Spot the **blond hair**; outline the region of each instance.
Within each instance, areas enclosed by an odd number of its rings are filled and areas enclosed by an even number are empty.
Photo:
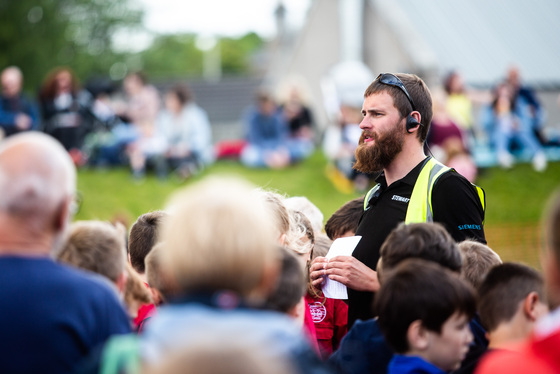
[[[57,253],[57,259],[62,262],[103,275],[113,282],[117,282],[118,278],[123,274],[126,260],[125,235],[124,228],[120,229],[107,222],[95,221],[79,221],[71,224],[68,237],[61,251]]]
[[[314,232],[311,224],[309,220],[302,212],[289,209],[289,224],[290,222],[289,230],[286,236],[286,246],[292,250],[299,254],[308,254],[313,248],[315,239],[314,238]]]
[[[208,331],[208,335],[199,338],[196,345],[190,345],[168,354],[159,362],[154,364],[144,363],[140,374],[228,374],[233,373],[256,374],[294,374],[298,371],[291,362],[284,357],[267,355],[265,346],[259,345],[239,336],[224,336],[222,331],[219,336],[215,331]],[[225,341],[235,342],[231,344],[216,344],[216,341]]]
[[[254,190],[255,196],[263,202],[275,225],[276,231],[276,238],[278,239],[285,235],[287,235],[290,228],[290,220],[288,210],[283,202],[284,198],[283,196],[276,192],[259,188]]]
[[[465,240],[457,244],[461,253],[463,264],[461,270],[461,277],[469,283],[476,290],[478,290],[489,271],[494,267],[502,263],[501,257],[487,245],[471,240]]]
[[[315,234],[318,235],[322,232],[324,218],[323,214],[318,207],[311,202],[307,197],[303,196],[295,196],[284,199],[284,204],[287,208],[299,211],[303,213],[309,220]]]
[[[162,232],[163,249],[161,253],[162,266],[169,271],[180,293],[203,291],[230,290],[242,296],[249,296],[259,288],[269,266],[277,266],[277,260],[274,233],[274,224],[264,204],[253,193],[254,187],[240,179],[211,177],[190,186],[177,194],[173,200],[172,214],[164,224]]]

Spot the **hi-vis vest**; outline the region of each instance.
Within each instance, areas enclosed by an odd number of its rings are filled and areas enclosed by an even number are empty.
[[[415,183],[408,206],[405,221],[404,223],[433,222],[432,197],[432,190],[438,178],[444,173],[452,169],[444,165],[430,156],[424,164]],[[371,199],[378,194],[380,187],[379,183],[366,193],[364,200],[364,210],[367,210]],[[485,210],[485,194],[482,188],[473,184],[478,194],[483,211]]]

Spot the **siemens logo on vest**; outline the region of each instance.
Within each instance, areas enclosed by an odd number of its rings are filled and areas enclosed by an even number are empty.
[[[392,198],[392,200],[401,202],[406,203],[407,203],[411,200],[409,198],[405,198],[397,195],[393,195]]]
[[[459,230],[481,230],[481,226],[480,225],[468,224],[464,224],[466,225],[462,225],[458,226]]]

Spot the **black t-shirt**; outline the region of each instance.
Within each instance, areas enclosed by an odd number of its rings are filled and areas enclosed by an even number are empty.
[[[353,252],[353,256],[369,267],[375,270],[378,262],[380,248],[389,233],[400,223],[405,221],[408,204],[415,183],[424,164],[425,159],[413,169],[404,177],[387,186],[384,175],[379,176],[376,181],[381,185],[379,191],[370,201],[367,209],[363,214],[356,235],[361,235],[362,238]],[[432,197],[433,220],[442,224],[457,242],[467,239],[472,239],[486,244],[483,228],[484,214],[476,188],[465,178],[453,170],[440,175],[433,188]],[[349,329],[356,319],[368,319],[374,316],[372,311],[373,293],[348,289],[349,301],[348,321]]]

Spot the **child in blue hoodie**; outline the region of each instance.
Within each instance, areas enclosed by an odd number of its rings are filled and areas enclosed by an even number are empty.
[[[472,288],[456,275],[436,264],[418,259],[408,259],[399,264],[394,270],[384,274],[384,283],[376,296],[375,305],[379,326],[389,344],[395,353],[388,367],[388,374],[442,374],[458,368],[467,353],[473,336],[469,327],[469,321],[475,313],[475,297]]]

